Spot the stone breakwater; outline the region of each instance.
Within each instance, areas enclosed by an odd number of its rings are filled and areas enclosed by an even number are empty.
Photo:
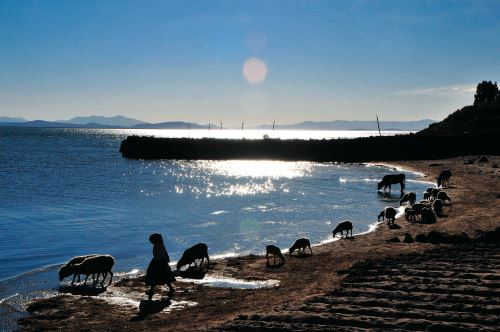
[[[262,159],[292,161],[308,161],[327,162],[331,161],[346,162],[361,162],[377,160],[382,161],[432,159],[450,158],[459,156],[488,154],[493,155],[500,155],[500,131],[481,135],[467,134],[451,136],[430,136],[417,134],[349,139],[314,140],[300,140],[262,139],[258,140],[236,139],[223,139],[205,138],[201,139],[181,138],[164,138],[129,136],[121,143],[120,150],[123,157],[137,159],[231,160],[236,159],[258,160]]]

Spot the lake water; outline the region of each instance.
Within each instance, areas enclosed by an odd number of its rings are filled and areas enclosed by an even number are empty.
[[[376,165],[269,161],[182,161],[168,160],[148,161],[123,159],[118,151],[122,140],[132,134],[168,137],[230,137],[261,138],[265,135],[283,138],[328,138],[368,136],[378,134],[374,132],[227,130],[145,130],[0,128],[0,321],[14,312],[21,315],[23,305],[28,299],[53,294],[58,287],[57,270],[59,265],[74,256],[92,253],[112,254],[116,260],[114,270],[123,275],[145,269],[151,257],[150,233],[161,232],[172,261],[179,259],[184,249],[198,242],[207,242],[210,255],[219,257],[263,252],[268,243],[287,249],[297,237],[307,237],[315,244],[330,240],[332,230],[338,222],[348,219],[354,223],[354,234],[368,231],[375,222],[378,212],[388,205],[398,205],[399,187],[394,188],[392,197],[377,195],[376,184],[383,175],[402,171]],[[418,180],[418,175],[407,172],[407,190],[422,193],[430,184]]]

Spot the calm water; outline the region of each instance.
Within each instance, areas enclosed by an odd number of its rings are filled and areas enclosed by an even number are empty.
[[[208,243],[210,255],[230,255],[252,253],[262,253],[266,244],[275,244],[285,249],[298,237],[308,237],[315,244],[331,238],[331,232],[337,222],[348,219],[354,222],[354,233],[366,232],[376,220],[377,212],[387,205],[397,205],[399,187],[392,198],[383,198],[376,193],[376,182],[385,174],[400,171],[371,165],[299,162],[233,161],[141,161],[123,159],[118,151],[121,140],[132,133],[157,136],[218,137],[241,137],[242,131],[209,131],[39,129],[25,128],[0,128],[0,281],[0,303],[15,306],[32,297],[50,294],[57,286],[57,265],[76,255],[95,253],[112,254],[116,259],[115,271],[124,272],[145,269],[152,255],[148,237],[151,232],[162,232],[171,260],[177,260],[185,248],[198,242]],[[368,136],[375,132],[356,132],[244,131],[245,138],[261,138],[265,133],[271,137],[294,138],[326,138]],[[417,175],[408,173],[407,189],[419,193],[429,186],[420,181]]]

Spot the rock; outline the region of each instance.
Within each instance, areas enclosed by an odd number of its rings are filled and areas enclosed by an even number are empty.
[[[425,234],[419,234],[415,237],[415,241],[418,242],[422,243],[426,243],[428,242],[427,237]]]
[[[401,242],[399,238],[398,237],[394,237],[388,240],[386,240],[386,242],[391,243],[399,243]]]
[[[431,163],[427,165],[430,167],[442,166],[442,164],[440,163]]]
[[[499,168],[498,164],[494,163],[496,164],[492,164],[492,168]]]
[[[405,233],[403,242],[406,243],[413,243],[414,241],[413,237],[408,233]]]
[[[489,161],[487,157],[486,156],[482,156],[478,161],[480,163],[484,163]]]
[[[476,159],[469,159],[463,163],[465,164],[463,165],[467,165],[474,164],[475,160]]]
[[[462,232],[461,234],[457,234],[451,235],[447,238],[447,242],[445,243],[454,244],[466,244],[471,243],[473,242],[471,238],[465,233]]]
[[[449,236],[448,234],[436,231],[432,231],[428,233],[427,238],[428,242],[435,244],[446,243],[447,243]]]
[[[495,231],[483,231],[479,232],[477,236],[474,238],[474,242],[491,243],[500,243],[500,229],[498,226]]]

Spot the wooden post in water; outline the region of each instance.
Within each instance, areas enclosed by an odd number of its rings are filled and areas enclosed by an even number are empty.
[[[241,130],[243,131],[244,127],[244,122],[242,122]]]
[[[379,122],[378,115],[376,115],[377,123],[379,134],[380,137],[381,135],[381,134]]]
[[[223,129],[222,122],[220,119],[220,129],[222,130]]]
[[[275,124],[276,120],[274,118],[273,123],[273,127],[272,128],[274,132],[275,129]]]

